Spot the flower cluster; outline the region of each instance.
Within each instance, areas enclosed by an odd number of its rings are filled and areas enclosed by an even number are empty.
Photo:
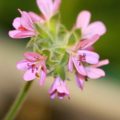
[[[15,29],[10,31],[9,34],[10,37],[18,39],[22,38],[26,38],[30,37],[31,38],[26,47],[31,47],[33,50],[33,52],[26,52],[24,55],[25,59],[17,63],[17,68],[26,72],[22,78],[26,81],[30,81],[34,79],[39,79],[40,85],[44,85],[47,75],[51,75],[55,79],[50,89],[49,88],[49,93],[52,99],[57,96],[62,99],[66,96],[70,97],[69,90],[66,84],[66,80],[70,79],[67,72],[74,73],[77,85],[80,89],[84,89],[84,83],[90,79],[97,79],[105,76],[105,73],[100,67],[108,64],[110,62],[106,59],[101,61],[99,54],[95,52],[93,45],[100,39],[100,37],[106,33],[106,28],[104,24],[100,21],[98,21],[91,23],[90,22],[91,15],[89,11],[83,11],[78,15],[76,23],[73,27],[72,30],[68,31],[65,26],[61,24],[60,20],[59,9],[61,0],[36,0],[41,13],[42,14],[37,14],[33,12],[28,12],[19,10],[21,17],[14,18],[13,25]]]

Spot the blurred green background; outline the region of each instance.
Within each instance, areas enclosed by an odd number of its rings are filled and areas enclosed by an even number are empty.
[[[120,100],[120,91],[119,87],[120,81],[120,50],[120,42],[119,38],[120,32],[120,0],[62,0],[62,4],[60,9],[62,16],[62,23],[64,23],[67,27],[69,29],[73,26],[76,20],[77,14],[78,16],[79,11],[83,10],[87,10],[91,11],[92,15],[92,21],[99,20],[103,21],[107,27],[107,34],[102,37],[95,45],[97,52],[101,54],[101,59],[107,58],[111,61],[109,65],[104,67],[105,70],[107,75],[105,79],[101,80],[103,82],[95,81],[96,87],[99,82],[100,86],[104,86],[102,89],[106,88],[105,94],[103,89],[103,93],[101,91],[101,98],[104,93],[104,95],[105,99],[109,101],[110,97],[112,101],[116,100]],[[0,51],[1,49],[0,56],[0,67],[4,66],[4,62],[7,61],[6,65],[7,69],[2,71],[0,75],[2,76],[0,82],[0,87],[3,86],[3,89],[1,89],[0,93],[3,93],[4,88],[6,88],[6,83],[1,81],[3,81],[3,78],[7,83],[8,78],[6,78],[6,72],[12,75],[12,71],[16,70],[14,67],[16,62],[22,58],[22,54],[25,50],[25,44],[27,43],[28,39],[22,40],[11,40],[8,36],[8,30],[13,29],[12,26],[12,22],[15,17],[19,16],[19,14],[17,10],[19,8],[22,10],[39,12],[38,8],[37,8],[35,0],[27,0],[23,1],[19,0],[0,0],[0,46],[1,44]],[[51,113],[51,105],[56,111],[58,110],[58,116],[69,114],[71,114],[71,112],[61,113],[61,109],[63,111],[65,110],[60,107],[60,111],[55,106],[53,101],[53,104],[49,103],[49,107],[47,106],[48,104],[49,99],[47,98],[48,100],[45,105],[48,108],[43,107],[43,109],[48,111],[50,117]],[[99,117],[94,118],[94,114],[91,118],[91,113],[87,112],[90,114],[85,114],[84,110],[82,108],[83,117],[84,115],[87,117],[80,120],[99,120]],[[9,94],[13,96],[10,101],[14,100],[14,96],[15,95],[16,95],[19,90],[19,81],[17,84],[18,88],[16,86],[15,88],[16,92],[12,92]],[[92,99],[90,95],[94,95],[92,96],[97,98],[95,90],[94,92],[92,90],[93,94],[88,95],[88,97],[83,97],[83,102],[87,99]],[[101,120],[120,120],[120,116],[119,116],[115,118],[117,119],[109,118],[102,118],[101,116]],[[113,97],[105,96],[108,95],[112,96],[109,90],[109,86],[111,91],[117,91],[118,95],[113,93]],[[118,109],[116,112],[120,113],[120,109],[116,108],[116,107],[120,107],[120,103],[115,106],[115,102],[113,105],[114,109]],[[5,108],[8,109],[5,106],[4,110],[3,112],[1,108],[2,113],[1,116],[6,112]],[[10,90],[14,86],[11,80],[11,86],[13,86],[8,89]],[[10,79],[15,79],[16,79],[16,77],[19,73],[18,71],[17,75],[13,75],[16,76]],[[101,87],[99,88],[100,87],[94,89],[100,91]],[[64,119],[64,117],[59,120],[65,120],[68,118]],[[8,106],[13,102],[8,102]],[[95,104],[99,106],[99,105],[100,99],[99,102]],[[39,120],[38,118],[34,119],[33,117],[33,120]],[[77,94],[74,90],[73,94]],[[30,109],[34,108],[33,107],[32,104]],[[69,107],[66,107],[67,111],[68,111]],[[21,120],[24,118],[24,117],[22,118],[17,118]],[[12,68],[8,65],[12,65],[13,64]],[[106,86],[102,85],[100,84],[103,84],[108,85]],[[56,116],[54,119],[59,119]],[[7,88],[6,90],[6,97],[7,95]],[[50,120],[47,118],[45,118],[45,120]],[[116,87],[111,87],[111,85],[115,86]],[[80,96],[82,95],[79,95],[79,99],[81,99]],[[12,61],[12,64],[10,64],[10,61]],[[73,103],[77,101],[73,100]],[[109,103],[108,105],[111,105],[110,101]],[[74,99],[77,99],[77,95],[76,97]],[[11,70],[10,72],[7,70]],[[106,87],[108,86],[108,90]],[[57,112],[55,115],[57,116]],[[74,120],[74,116],[73,119],[70,120]],[[105,105],[107,102],[106,100]],[[88,93],[85,94],[89,94],[89,92]],[[38,104],[40,104],[39,101]],[[14,58],[11,57],[13,56]],[[104,106],[103,104],[102,107]],[[108,115],[109,116],[110,112]],[[89,90],[89,86],[88,89]]]

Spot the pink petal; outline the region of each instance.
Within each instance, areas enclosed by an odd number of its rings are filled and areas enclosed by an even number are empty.
[[[100,36],[104,34],[105,34],[106,30],[106,29],[105,25],[101,22],[97,21],[97,22],[92,23],[88,26],[84,32],[84,37],[86,38],[90,38],[95,35],[96,35],[96,34]]]
[[[59,85],[60,78],[58,76],[54,81],[50,89],[49,90],[50,95],[51,94],[56,90],[58,85]]]
[[[54,94],[50,94],[50,98],[53,99],[56,97],[56,93],[52,93]]]
[[[98,40],[100,36],[96,34],[97,35],[92,36],[92,38],[83,40],[80,42],[80,48],[82,49],[86,49],[90,47]]]
[[[72,59],[73,58],[69,57],[68,65],[68,69],[71,73],[73,70],[73,64]]]
[[[28,52],[24,53],[25,58],[30,61],[33,62],[34,62],[41,58],[41,55],[37,53],[33,52]]]
[[[23,61],[18,62],[16,66],[18,68],[16,69],[23,70],[27,70],[28,68],[28,64],[31,64],[27,61],[25,60],[21,60]]]
[[[90,64],[97,64],[99,60],[99,55],[97,53],[85,50],[79,50],[78,53],[80,56],[85,56],[85,62],[89,63]]]
[[[81,11],[83,12],[79,12],[81,13],[79,14],[77,19],[76,26],[77,28],[81,28],[83,33],[84,31],[88,25],[90,21],[91,15],[89,11]]]
[[[31,18],[29,14],[30,13],[28,13],[24,11],[19,10],[21,14],[21,25],[28,30],[33,31],[34,31],[33,23]]]
[[[37,4],[40,10],[44,16],[47,20],[51,17],[53,13],[52,14],[53,10],[53,4],[52,0],[37,0]]]
[[[63,81],[63,82],[65,89],[66,90],[64,90],[66,95],[69,95],[69,90],[67,86],[65,81]]]
[[[87,76],[91,79],[97,79],[105,76],[105,72],[101,69],[92,67],[88,67],[86,68],[87,74]]]
[[[23,76],[25,81],[29,81],[35,79],[37,77],[35,75],[36,71],[33,72],[32,69],[30,69],[26,71],[24,75],[25,76]]]
[[[59,83],[58,88],[57,86],[57,90],[60,94],[64,94],[69,95],[69,90],[68,89],[65,81],[61,80]]]
[[[76,58],[72,58],[72,59],[74,63],[74,65],[76,69],[79,74],[86,75],[86,73],[85,69],[81,63],[80,64],[80,60],[79,62]]]
[[[60,76],[59,78],[58,76],[54,81],[50,89],[49,90],[50,95],[51,94],[56,91],[61,94],[63,93],[69,95],[69,91],[66,85],[65,81],[61,80]]]
[[[81,88],[83,90],[84,87],[85,77],[79,74],[78,74],[74,77],[76,77],[76,82],[79,88]]]
[[[18,17],[14,19],[13,22],[13,26],[16,30],[17,29],[21,26],[21,22],[20,17]]]
[[[91,47],[86,48],[86,50],[91,51],[95,51],[94,47],[93,46],[89,46]]]
[[[46,74],[47,72],[47,68],[45,63],[46,57],[42,56],[41,57],[41,58],[39,59],[44,60],[40,63],[42,67],[42,69]]]
[[[61,3],[61,0],[54,0],[53,7],[54,14],[59,8]]]
[[[44,23],[44,21],[40,16],[33,12],[29,12],[29,14],[34,24],[35,23],[37,22]]]
[[[57,77],[49,90],[49,93],[52,99],[54,99],[56,95],[57,94],[60,99],[63,99],[64,96],[69,96],[69,91],[66,85],[65,81],[61,80],[61,78],[59,77]]]
[[[57,87],[57,91],[60,93],[64,93],[66,91],[65,88],[65,87],[62,82],[59,82],[59,85]]]
[[[25,38],[31,37],[35,35],[35,33],[30,31],[25,31],[15,30],[11,30],[13,31],[9,31],[9,36],[12,38],[18,38],[16,39]]]
[[[99,67],[109,64],[109,60],[107,59],[100,61],[98,64],[94,65],[91,66],[95,67]]]
[[[45,72],[41,70],[40,79],[40,85],[43,86],[45,82],[46,77],[46,73]]]

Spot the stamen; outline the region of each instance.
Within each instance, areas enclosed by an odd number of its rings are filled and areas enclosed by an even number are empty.
[[[35,68],[36,70],[36,65],[34,64],[33,63],[30,67],[31,70],[32,68],[32,73],[34,73]]]
[[[40,76],[38,72],[36,72],[35,76],[38,78],[40,78]]]

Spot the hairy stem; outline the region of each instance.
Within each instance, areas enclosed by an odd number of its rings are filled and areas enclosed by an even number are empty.
[[[34,81],[28,81],[30,82],[26,82],[25,84],[18,95],[15,101],[10,109],[7,114],[5,118],[3,119],[6,120],[14,120],[22,105],[26,97],[31,86],[33,82]]]

